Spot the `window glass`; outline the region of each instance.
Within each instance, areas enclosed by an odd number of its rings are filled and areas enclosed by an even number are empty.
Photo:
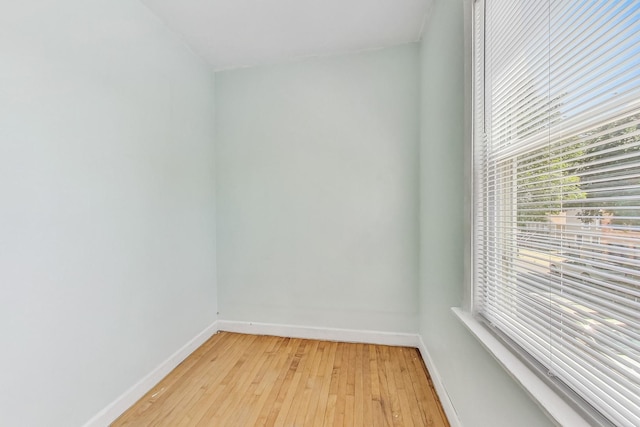
[[[475,4],[474,77],[474,313],[527,352],[530,357],[544,366],[550,376],[565,384],[592,408],[615,425],[640,426],[640,1],[508,0],[484,0]]]

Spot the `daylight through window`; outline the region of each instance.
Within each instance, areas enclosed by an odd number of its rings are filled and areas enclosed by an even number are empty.
[[[477,0],[474,12],[474,268],[473,313],[543,366],[548,375],[569,388],[593,411],[617,426],[640,426],[640,1],[510,0]]]

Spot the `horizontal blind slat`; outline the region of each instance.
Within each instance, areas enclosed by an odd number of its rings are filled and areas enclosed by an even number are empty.
[[[640,176],[640,2],[604,0],[598,2],[485,0],[486,23],[476,15],[476,43],[474,47],[475,107],[473,165],[474,217],[473,243],[474,299],[476,310],[543,364],[594,408],[619,425],[640,425]]]

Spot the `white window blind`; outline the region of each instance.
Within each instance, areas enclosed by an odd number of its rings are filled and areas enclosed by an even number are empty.
[[[589,408],[616,426],[640,426],[640,1],[510,0],[477,0],[474,13],[474,268],[473,312],[543,367],[550,377],[566,386]]]

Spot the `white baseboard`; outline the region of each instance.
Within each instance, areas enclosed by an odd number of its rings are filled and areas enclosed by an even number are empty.
[[[236,321],[218,320],[218,330],[223,331],[261,335],[267,335],[296,338],[324,340],[342,342],[362,343],[384,345],[418,347],[418,337],[416,334],[404,333],[396,333],[362,330],[357,330],[333,328],[327,328],[304,326]]]
[[[206,328],[148,374],[87,422],[83,427],[106,427],[148,392],[153,387],[214,334],[218,331],[218,326],[216,321]]]
[[[447,417],[451,427],[463,427],[448,394],[442,382],[438,371],[421,337],[418,334],[417,339],[418,343],[417,347],[419,350],[429,373],[433,384],[439,398],[444,411]]]

